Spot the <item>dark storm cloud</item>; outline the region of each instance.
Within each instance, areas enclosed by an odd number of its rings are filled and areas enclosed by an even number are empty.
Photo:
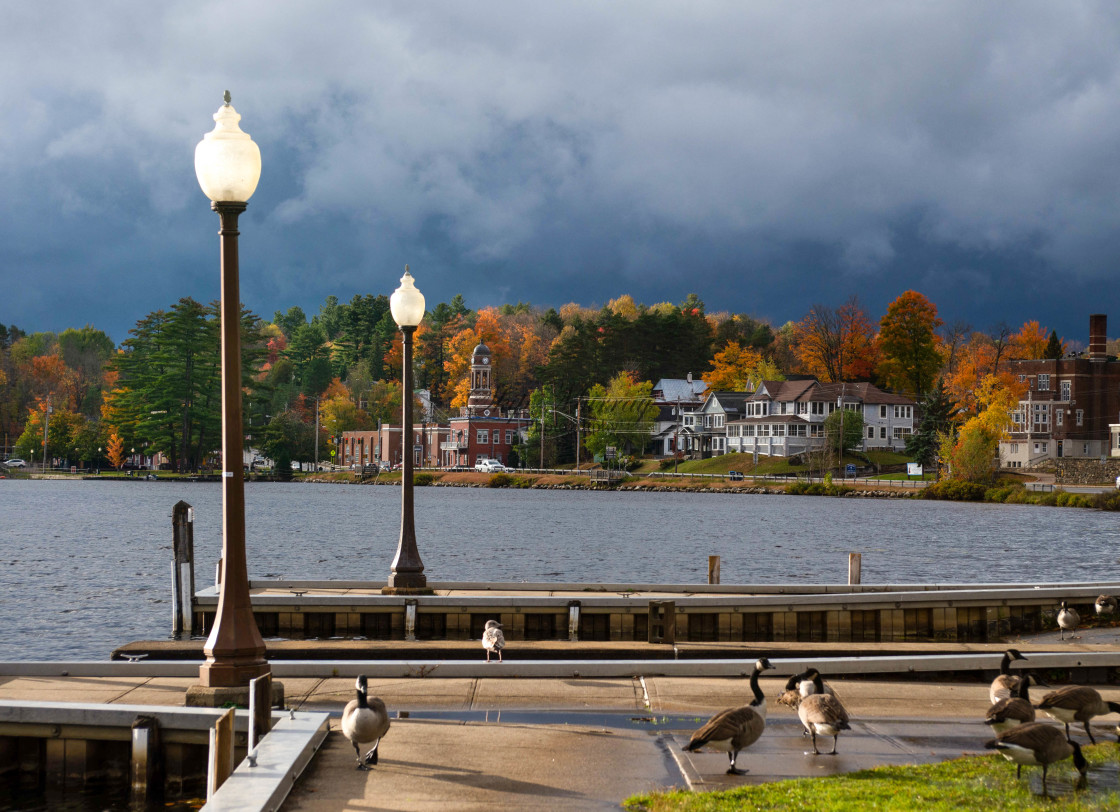
[[[1112,305],[1097,292],[1117,264],[1120,13],[1113,4],[691,3],[168,3],[160,5],[57,3],[0,10],[0,181],[4,190],[0,223],[0,322],[41,330],[95,323],[120,340],[137,318],[187,295],[206,301],[218,295],[216,222],[193,178],[192,153],[227,87],[265,159],[261,184],[243,220],[242,296],[248,306],[267,317],[296,303],[313,313],[327,296],[390,292],[407,261],[433,304],[461,292],[472,306],[511,301],[601,303],[626,291],[649,304],[698,292],[712,308],[746,311],[778,321],[800,317],[812,302],[838,303],[857,293],[873,315],[910,286],[930,295],[947,319],[965,318],[978,326],[1035,318],[1078,339],[1086,313]]]

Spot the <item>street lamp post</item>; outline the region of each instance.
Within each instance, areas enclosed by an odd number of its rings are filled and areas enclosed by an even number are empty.
[[[415,287],[407,265],[400,286],[390,297],[391,312],[402,333],[402,360],[403,366],[402,389],[402,499],[400,536],[396,554],[384,592],[391,594],[430,594],[423,572],[424,568],[416,544],[413,503],[413,461],[412,450],[413,414],[412,337],[424,317],[425,303],[423,295]]]
[[[265,646],[255,621],[250,600],[246,559],[244,487],[238,243],[238,219],[259,181],[261,165],[259,147],[237,126],[241,116],[232,108],[227,90],[224,104],[213,117],[216,125],[196,147],[195,165],[198,182],[220,218],[221,291],[220,315],[222,387],[222,493],[223,497],[222,548],[222,578],[214,625],[203,649],[207,659],[200,669],[200,685],[187,704],[220,704],[247,693],[250,680],[270,673]]]

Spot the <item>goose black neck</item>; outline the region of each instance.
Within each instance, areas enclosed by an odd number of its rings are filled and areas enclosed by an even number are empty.
[[[1003,655],[1001,662],[1000,671],[1001,675],[1007,675],[1010,673],[1009,668],[1011,660],[1010,656],[1006,651]]]
[[[816,693],[820,694],[824,692],[823,679],[819,672],[816,672],[814,675],[812,680],[815,688]]]
[[[367,690],[365,684],[358,686],[356,690],[356,697],[359,708],[368,708],[367,695]]]
[[[762,670],[756,665],[752,672],[750,680],[750,686],[755,700],[753,704],[761,703],[765,697],[759,686],[759,677]]]
[[[1028,702],[1030,701],[1029,694],[1029,687],[1030,677],[1025,675],[1020,678],[1019,691],[1019,697],[1023,700]]]

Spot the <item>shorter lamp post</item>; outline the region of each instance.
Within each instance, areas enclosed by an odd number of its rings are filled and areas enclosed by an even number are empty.
[[[407,265],[400,286],[390,297],[391,312],[402,333],[402,362],[403,366],[402,387],[402,498],[400,539],[385,591],[390,594],[430,594],[423,571],[424,567],[419,554],[416,542],[413,503],[413,465],[412,448],[413,416],[412,337],[425,315],[425,298],[415,286]]]

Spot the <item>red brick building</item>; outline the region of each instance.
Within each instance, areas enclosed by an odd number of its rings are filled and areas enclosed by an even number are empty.
[[[481,343],[472,351],[471,388],[467,406],[462,408],[459,416],[450,418],[447,439],[440,445],[440,465],[444,467],[473,467],[480,459],[489,458],[508,465],[515,446],[521,443],[530,421],[526,412],[502,414],[493,401],[492,356],[488,347]]]

